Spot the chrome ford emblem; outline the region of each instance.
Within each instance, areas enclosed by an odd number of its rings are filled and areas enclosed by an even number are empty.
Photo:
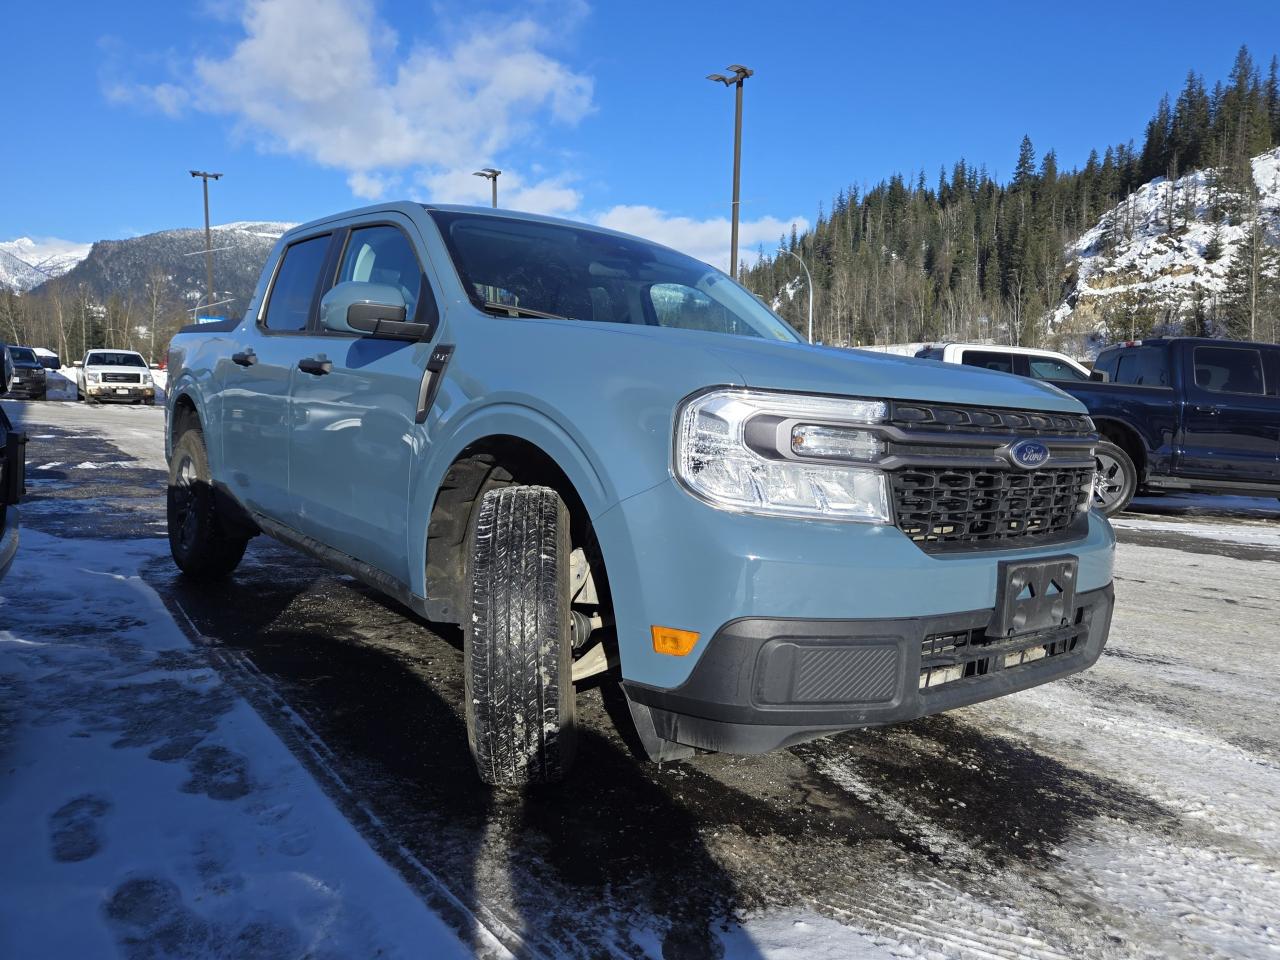
[[[1032,439],[1028,439],[1017,442],[1010,447],[1008,455],[1015,465],[1028,469],[1036,468],[1044,465],[1050,458],[1050,450],[1042,441]]]

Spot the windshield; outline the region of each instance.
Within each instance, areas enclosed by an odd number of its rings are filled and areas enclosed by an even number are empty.
[[[9,347],[12,359],[15,364],[28,365],[39,365],[33,351],[29,348],[16,347]]]
[[[799,339],[792,329],[751,294],[722,273],[693,258],[644,241],[569,226],[475,214],[431,211],[462,281],[475,305],[490,313],[691,329],[793,342]]]
[[[146,363],[142,356],[134,353],[118,352],[94,352],[89,354],[85,366],[122,366],[145,367]]]

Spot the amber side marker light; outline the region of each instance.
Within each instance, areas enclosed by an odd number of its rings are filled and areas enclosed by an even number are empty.
[[[654,625],[651,628],[653,647],[656,653],[676,656],[684,656],[691,652],[700,636],[698,632]]]

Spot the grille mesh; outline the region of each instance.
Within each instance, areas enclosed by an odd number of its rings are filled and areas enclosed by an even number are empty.
[[[893,406],[891,422],[904,427],[953,432],[978,433],[986,432],[1051,433],[1060,435],[1085,437],[1093,433],[1092,423],[1087,417],[1074,414],[1023,411],[950,405],[896,402]]]
[[[944,547],[949,544],[1013,540],[1064,533],[1079,515],[1079,505],[1086,501],[1093,472],[1086,468],[1050,469],[1022,472],[989,468],[965,469],[942,467],[911,467],[891,473],[898,528],[922,546]]]
[[[102,374],[102,382],[107,383],[136,384],[141,382],[141,377],[139,374],[119,373],[112,373],[108,372]]]

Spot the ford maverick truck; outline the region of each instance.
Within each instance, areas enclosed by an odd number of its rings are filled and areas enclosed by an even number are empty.
[[[480,777],[502,787],[561,778],[574,755],[575,687],[618,681],[649,757],[670,760],[701,750],[758,753],[850,728],[903,721],[1033,686],[1086,668],[1100,655],[1111,622],[1114,537],[1106,520],[1090,508],[1096,433],[1081,404],[1050,385],[961,366],[813,347],[732,278],[690,257],[636,238],[581,224],[503,211],[391,203],[321,219],[289,231],[272,252],[244,318],[183,329],[170,344],[167,426],[169,542],[176,563],[192,579],[231,574],[252,536],[264,532],[380,589],[423,617],[463,627],[467,733]]]
[[[1058,384],[1085,404],[1102,436],[1097,448],[1096,507],[1109,516],[1125,508],[1139,489],[1280,497],[1280,345],[1181,336],[1129,341],[1102,350],[1094,366],[1094,381]]]

